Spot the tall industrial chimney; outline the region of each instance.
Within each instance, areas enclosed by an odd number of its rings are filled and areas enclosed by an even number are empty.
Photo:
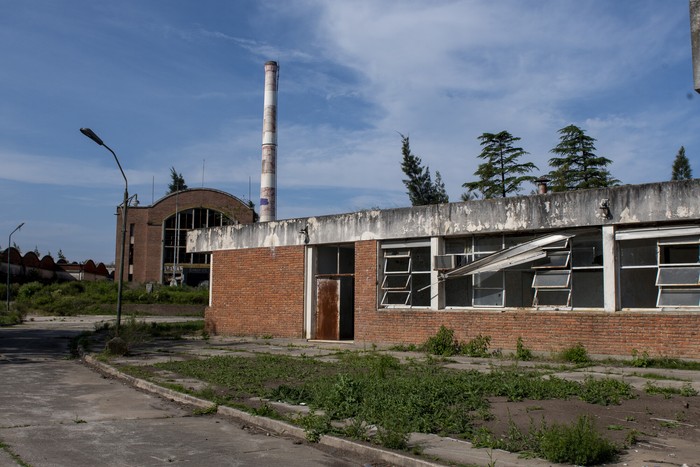
[[[262,164],[260,194],[260,221],[263,222],[276,220],[276,176],[277,154],[277,98],[279,71],[277,61],[267,61],[265,67],[264,108],[262,142]]]

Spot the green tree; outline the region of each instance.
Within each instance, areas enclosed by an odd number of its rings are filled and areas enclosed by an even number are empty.
[[[404,173],[408,178],[402,181],[406,187],[412,206],[446,203],[450,201],[442,181],[440,173],[436,171],[435,183],[432,181],[430,173],[429,167],[423,167],[421,159],[412,153],[410,147],[409,137],[401,134],[402,142],[402,150],[403,158],[401,166]]]
[[[174,167],[171,167],[170,172],[171,177],[171,181],[168,186],[168,191],[166,194],[174,193],[178,191],[185,190],[188,188],[185,182],[184,178],[181,173],[178,173]]]
[[[606,167],[613,162],[609,159],[595,154],[595,139],[585,134],[583,130],[573,124],[559,130],[560,138],[559,144],[549,152],[560,156],[549,159],[549,164],[553,170],[547,175],[551,182],[550,188],[554,191],[562,191],[580,189],[605,187],[618,185],[620,181],[612,177]]]
[[[688,159],[685,154],[685,150],[684,146],[681,146],[674,160],[672,168],[672,176],[671,180],[687,180],[692,179],[692,170]]]
[[[66,258],[64,254],[61,249],[59,249],[57,254],[58,258],[58,260],[62,260],[66,261]]]
[[[519,159],[528,153],[521,148],[513,145],[521,138],[512,136],[507,130],[495,134],[489,133],[484,133],[478,138],[483,149],[478,157],[486,161],[478,166],[474,174],[479,180],[461,185],[469,190],[461,196],[463,200],[468,200],[478,192],[485,198],[505,197],[509,194],[518,192],[523,182],[536,180],[535,176],[524,175],[538,168],[533,162],[520,163]]]

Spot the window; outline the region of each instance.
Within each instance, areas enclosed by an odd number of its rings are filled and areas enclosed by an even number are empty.
[[[622,308],[681,307],[700,308],[700,228],[693,226],[682,227],[639,229],[617,232],[616,237],[620,247],[620,283]]]
[[[571,307],[571,274],[570,261],[571,255],[570,240],[569,238],[544,246],[543,250],[547,253],[545,257],[533,263],[532,267],[535,271],[532,287],[535,291],[532,307]]]
[[[233,220],[218,211],[206,208],[192,208],[179,211],[165,220],[163,226],[163,260],[164,282],[170,282],[174,272],[182,272],[181,268],[186,267],[190,270],[206,268],[210,260],[210,255],[202,253],[186,253],[186,247],[187,231],[194,229],[212,227],[218,227],[233,224]]]
[[[382,263],[381,297],[380,306],[385,307],[426,307],[430,306],[430,290],[431,268],[430,246],[427,241],[397,245],[387,244],[382,245]]]
[[[662,239],[658,240],[659,267],[655,285],[659,287],[657,302],[657,307],[700,307],[700,238],[686,237],[672,239]]]

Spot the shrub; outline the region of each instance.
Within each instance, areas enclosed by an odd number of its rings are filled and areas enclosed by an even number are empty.
[[[491,340],[490,336],[483,336],[480,334],[465,344],[462,344],[459,348],[461,354],[466,355],[472,357],[489,357],[488,348]]]
[[[516,343],[516,351],[515,356],[516,360],[524,361],[528,361],[532,359],[532,352],[527,348],[524,345],[522,337],[519,336]]]
[[[587,364],[591,362],[591,360],[585,348],[582,343],[578,343],[573,346],[563,350],[560,355],[561,359],[565,361],[577,364]]]
[[[554,462],[588,466],[608,462],[614,459],[619,450],[617,446],[597,433],[594,428],[591,418],[584,415],[571,425],[553,425],[542,430],[538,454],[548,460]]]
[[[632,359],[631,363],[633,367],[641,367],[645,368],[649,366],[651,362],[649,356],[648,352],[644,351],[640,353],[637,349],[633,349],[632,354]]]
[[[448,328],[443,325],[442,324],[436,335],[429,337],[423,346],[423,350],[431,354],[442,356],[452,356],[458,353],[460,349],[458,341],[454,337],[454,330]]]

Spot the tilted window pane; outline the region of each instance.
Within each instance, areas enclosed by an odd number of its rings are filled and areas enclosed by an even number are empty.
[[[395,272],[399,272],[406,273],[410,272],[411,259],[407,257],[401,257],[391,258],[389,257],[385,259],[385,272],[390,273]]]
[[[537,271],[533,280],[532,288],[562,288],[569,287],[570,282],[571,272],[567,270],[560,271],[556,270],[547,270],[545,271]]]
[[[382,287],[383,290],[389,290],[393,289],[398,290],[408,290],[410,279],[410,275],[406,274],[398,274],[394,275],[386,275],[383,280]]]
[[[548,251],[546,257],[536,261],[533,264],[533,268],[563,268],[568,266],[570,255],[570,251]]]
[[[661,288],[659,295],[658,305],[659,307],[666,306],[689,306],[696,307],[700,306],[700,288],[690,289]]]
[[[678,285],[682,286],[687,285],[700,285],[700,266],[693,266],[691,267],[663,267],[659,268],[656,285]]]
[[[410,297],[410,292],[402,291],[385,291],[382,300],[381,305],[407,305]]]

